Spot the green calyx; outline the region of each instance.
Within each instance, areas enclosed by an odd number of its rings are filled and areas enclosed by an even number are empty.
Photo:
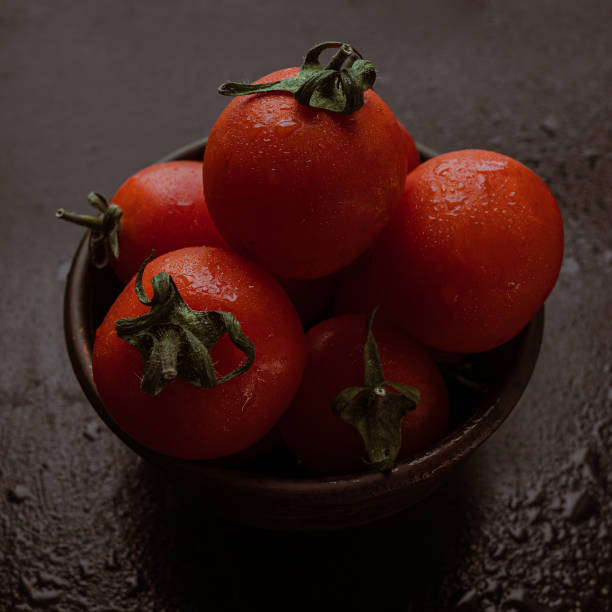
[[[332,409],[344,421],[357,428],[365,444],[367,455],[365,462],[382,471],[391,470],[402,445],[401,422],[406,413],[415,409],[421,399],[418,389],[402,384],[385,380],[376,342],[371,328],[376,309],[370,313],[367,322],[366,341],[364,347],[364,385],[359,387],[348,387],[338,394],[332,404]]]
[[[360,53],[347,43],[335,42],[324,42],[316,45],[308,51],[298,76],[270,83],[256,84],[225,82],[219,87],[218,92],[223,95],[233,96],[280,91],[291,92],[300,104],[343,114],[351,114],[363,106],[365,91],[373,86],[376,76],[374,65],[370,62],[363,59]],[[329,48],[339,48],[327,66],[321,66],[319,59],[321,52]]]
[[[139,350],[145,362],[145,370],[141,388],[150,395],[158,395],[174,378],[180,378],[200,388],[214,388],[247,371],[255,359],[255,348],[250,339],[244,334],[238,321],[232,313],[215,311],[194,311],[183,300],[170,274],[162,272],[152,278],[153,298],[149,300],[142,284],[142,278],[145,267],[153,257],[153,253],[141,266],[136,278],[135,288],[137,296],[141,303],[150,307],[150,311],[140,317],[119,319],[115,324],[116,334]],[[211,347],[226,333],[239,350],[245,354],[246,359],[241,366],[219,379],[210,354]]]
[[[94,266],[99,269],[104,267],[108,264],[111,252],[117,260],[119,256],[119,244],[118,240],[121,226],[122,209],[117,205],[109,204],[105,196],[96,192],[91,192],[88,196],[88,202],[102,214],[96,217],[68,212],[62,208],[56,210],[56,217],[91,229],[89,244],[90,258]]]

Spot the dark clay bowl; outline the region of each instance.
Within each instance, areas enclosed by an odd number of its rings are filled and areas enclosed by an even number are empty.
[[[85,235],[76,253],[67,281],[64,308],[64,322],[67,345],[74,371],[89,401],[107,426],[131,449],[181,483],[225,517],[242,523],[265,528],[288,530],[330,530],[368,523],[406,509],[428,495],[447,479],[454,469],[494,432],[517,404],[533,372],[542,339],[544,317],[543,308],[518,336],[498,349],[469,357],[470,372],[478,379],[486,381],[486,391],[449,383],[453,416],[452,430],[446,437],[424,454],[401,462],[389,473],[369,471],[334,477],[315,477],[304,472],[285,449],[275,451],[265,459],[243,464],[230,461],[197,461],[176,459],[144,448],[118,428],[105,409],[97,392],[92,375],[91,357],[96,328],[122,287],[110,270],[96,270],[89,264],[87,239]],[[160,161],[182,159],[201,160],[207,140],[203,140],[181,148]],[[420,145],[421,158],[428,159],[436,153]]]

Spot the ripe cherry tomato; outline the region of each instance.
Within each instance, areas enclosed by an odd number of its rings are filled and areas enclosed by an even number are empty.
[[[541,307],[554,285],[560,269],[563,250],[563,231],[561,215],[555,199],[543,181],[518,161],[501,154],[479,150],[463,150],[438,156],[420,165],[407,176],[401,205],[380,238],[345,277],[337,302],[337,311],[366,311],[374,304],[381,304],[381,315],[389,316],[413,336],[430,346],[447,352],[470,353],[492,349],[517,335]]]
[[[154,248],[158,255],[184,247],[205,245],[229,248],[212,222],[204,199],[202,179],[202,163],[194,161],[171,161],[150,166],[140,170],[123,183],[109,203],[120,208],[121,214],[114,219],[118,224],[118,258],[111,253],[110,263],[117,276],[126,283],[138,270],[141,264]],[[62,216],[76,221],[75,216],[64,212]],[[96,232],[96,227],[90,225]]]
[[[206,200],[212,217],[221,234],[237,251],[280,277],[307,279],[328,275],[344,267],[365,250],[386,224],[399,201],[406,171],[405,145],[397,120],[377,93],[367,90],[363,107],[351,114],[344,115],[299,104],[290,93],[282,92],[261,93],[233,99],[220,116],[210,134],[204,157],[204,180]],[[256,82],[267,83],[296,76],[299,69],[291,68],[270,74]]]
[[[93,354],[93,374],[98,391],[108,412],[121,428],[140,443],[156,451],[177,457],[192,459],[216,458],[240,451],[264,436],[274,425],[291,401],[299,384],[305,359],[304,334],[295,310],[277,281],[256,265],[227,250],[208,247],[191,247],[168,253],[152,261],[144,270],[143,286],[148,296],[152,297],[152,278],[160,272],[169,273],[185,303],[195,311],[216,311],[233,314],[255,348],[254,362],[247,371],[213,388],[200,388],[180,378],[173,380],[154,396],[140,388],[145,373],[143,357],[137,348],[118,336],[116,321],[136,317],[152,311],[139,300],[132,281],[124,288],[97,331]],[[219,378],[239,368],[246,356],[225,335],[212,346],[210,355]],[[180,373],[187,350],[181,344],[176,371]],[[160,338],[161,331],[147,332]]]
[[[287,445],[307,467],[317,472],[331,474],[368,469],[363,460],[365,452],[364,441],[354,426],[342,420],[332,409],[333,401],[343,389],[362,385],[364,380],[364,345],[366,338],[366,315],[344,315],[329,319],[311,328],[306,335],[307,359],[302,383],[292,404],[280,421],[279,428]],[[416,408],[401,418],[401,447],[398,458],[402,459],[423,451],[444,436],[449,426],[449,399],[442,377],[427,350],[400,330],[375,321],[373,330],[385,379],[414,387],[420,392],[420,400]]]

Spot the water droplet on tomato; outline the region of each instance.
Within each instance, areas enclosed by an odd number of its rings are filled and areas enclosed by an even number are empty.
[[[298,121],[291,117],[289,118],[282,119],[275,125],[276,129],[279,130],[282,135],[287,135],[291,133],[301,126],[301,122]]]
[[[452,191],[446,195],[446,200],[447,202],[458,203],[464,201],[464,195],[456,191]]]
[[[478,171],[492,171],[504,169],[507,165],[507,162],[503,160],[483,160],[476,163],[474,167]]]
[[[450,170],[451,166],[449,163],[442,163],[435,169],[435,173],[438,175],[443,176]]]

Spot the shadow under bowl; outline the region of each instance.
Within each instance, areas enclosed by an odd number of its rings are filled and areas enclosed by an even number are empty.
[[[93,377],[91,361],[95,331],[122,287],[110,269],[97,270],[88,261],[88,235],[85,235],[74,257],[67,281],[64,303],[64,323],[67,346],[74,371],[84,392],[98,414],[115,435],[140,456],[178,481],[226,518],[245,524],[268,529],[309,531],[337,529],[369,523],[404,510],[430,494],[448,478],[454,469],[496,430],[517,404],[532,374],[539,352],[543,333],[544,313],[543,307],[519,335],[499,348],[469,357],[470,370],[486,380],[486,391],[474,391],[460,385],[449,386],[453,419],[451,432],[424,454],[399,462],[391,472],[366,471],[333,477],[316,477],[301,471],[294,459],[281,452],[275,460],[279,463],[236,467],[220,461],[199,461],[178,459],[155,452],[141,445],[120,429],[107,412],[97,392]],[[173,152],[161,160],[202,160],[206,143],[205,138]],[[434,150],[418,145],[423,161],[435,155]]]

